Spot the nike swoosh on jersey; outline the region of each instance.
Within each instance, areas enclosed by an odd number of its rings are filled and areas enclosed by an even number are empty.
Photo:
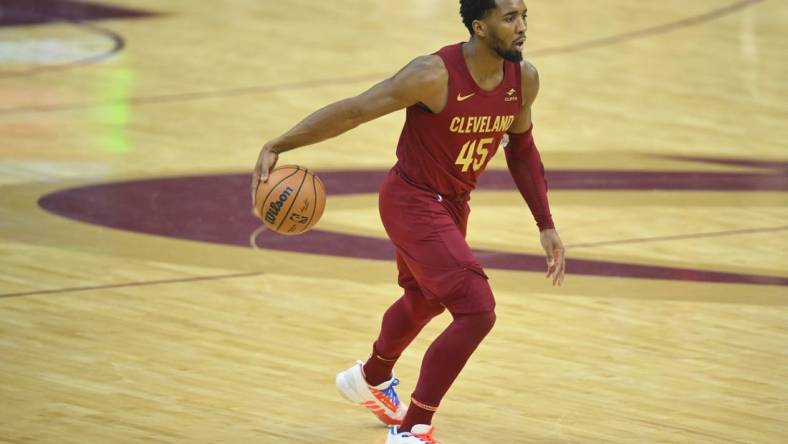
[[[465,100],[475,95],[475,93],[472,93],[468,95],[464,96],[458,93],[457,97],[457,101],[460,102]]]

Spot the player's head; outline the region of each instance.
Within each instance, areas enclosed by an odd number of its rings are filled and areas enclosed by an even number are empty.
[[[504,59],[520,62],[522,59],[522,51],[525,40],[525,33],[527,29],[527,8],[523,0],[460,0],[460,12],[463,22],[468,29],[472,37],[486,44]]]

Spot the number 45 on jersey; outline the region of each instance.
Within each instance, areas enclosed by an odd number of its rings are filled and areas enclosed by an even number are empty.
[[[483,138],[469,141],[464,144],[455,162],[456,165],[462,166],[462,172],[467,172],[470,167],[473,166],[473,171],[477,171],[484,166],[489,154],[489,146],[494,142],[494,138]]]

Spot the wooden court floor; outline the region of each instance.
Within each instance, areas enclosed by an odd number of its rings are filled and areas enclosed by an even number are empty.
[[[315,232],[290,239],[263,232],[249,213],[247,179],[260,145],[321,105],[358,93],[418,56],[467,38],[455,0],[292,1],[0,0],[0,443],[382,443],[385,433],[372,416],[342,400],[333,387],[334,374],[368,355],[384,309],[399,295],[391,253],[377,215],[376,185],[391,164],[404,113],[387,116],[333,140],[282,156],[282,161],[314,168],[325,180],[330,199]],[[541,93],[534,107],[535,134],[547,168],[553,213],[568,251],[568,275],[563,289],[544,281],[536,229],[522,200],[507,179],[503,155],[495,158],[473,198],[469,240],[488,272],[497,301],[498,323],[448,394],[435,421],[441,443],[456,444],[501,443],[788,443],[788,44],[788,4],[782,0],[602,1],[530,1],[527,56],[541,72]],[[423,351],[448,322],[446,315],[428,326],[396,367],[404,398],[413,390]]]

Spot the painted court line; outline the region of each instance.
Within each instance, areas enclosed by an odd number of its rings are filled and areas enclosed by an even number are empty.
[[[750,234],[781,231],[788,230],[788,226],[782,226],[778,227],[774,227],[754,229],[747,229],[713,232],[688,234],[684,235],[665,236],[644,238],[638,238],[617,240],[567,245],[566,248],[573,248],[591,247],[611,245],[632,244],[639,243],[656,242],[714,237],[719,237],[743,234]]]
[[[157,285],[203,281],[221,280],[234,278],[253,277],[265,274],[261,272],[251,272],[249,273],[244,273],[209,276],[201,276],[185,278],[157,280],[149,281],[133,282],[117,284],[74,287],[56,289],[11,293],[0,294],[0,299],[38,295],[67,293],[83,291],[88,291],[113,289]]]

